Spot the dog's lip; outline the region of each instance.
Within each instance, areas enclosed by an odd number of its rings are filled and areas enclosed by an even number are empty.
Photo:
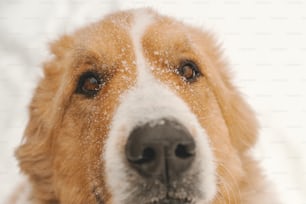
[[[148,204],[190,204],[192,201],[192,199],[188,198],[184,198],[178,199],[180,198],[174,198],[167,195],[165,198],[162,198],[156,201],[151,202]]]

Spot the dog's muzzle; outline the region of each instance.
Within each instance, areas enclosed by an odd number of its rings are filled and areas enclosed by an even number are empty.
[[[180,176],[190,168],[195,156],[195,143],[189,131],[184,126],[177,122],[171,120],[161,119],[163,120],[152,121],[134,128],[130,134],[125,149],[126,157],[131,167],[137,171],[140,175],[146,179],[153,180],[158,180],[166,185],[180,178]]]

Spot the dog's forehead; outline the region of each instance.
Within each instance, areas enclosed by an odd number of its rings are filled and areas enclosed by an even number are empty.
[[[108,16],[103,19],[103,20],[90,25],[79,30],[75,33],[74,38],[75,42],[74,51],[74,55],[77,60],[84,58],[92,58],[105,64],[114,65],[118,66],[118,62],[133,60],[133,52],[132,43],[128,31],[131,24],[132,17],[130,13],[123,12]]]
[[[134,44],[133,45],[139,44],[145,57],[147,61],[151,62],[155,59],[165,57],[170,60],[174,57],[179,53],[183,53],[192,52],[193,49],[191,41],[187,31],[187,26],[171,18],[157,14],[150,10],[141,10],[133,13],[133,20],[131,25],[130,36]]]
[[[137,9],[128,11],[116,13],[106,17],[101,21],[78,31],[77,36],[76,56],[79,58],[81,56],[92,56],[96,58],[100,58],[102,62],[113,65],[119,69],[120,69],[122,62],[132,65],[136,63],[136,59],[141,51],[141,57],[145,57],[147,62],[155,62],[159,59],[166,58],[170,61],[174,61],[173,57],[181,57],[176,53],[186,53],[192,50],[190,41],[186,33],[186,29],[181,23],[167,17],[159,15],[150,9],[140,10]],[[136,48],[137,44],[141,47]]]

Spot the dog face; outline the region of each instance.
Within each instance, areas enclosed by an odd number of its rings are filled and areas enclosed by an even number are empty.
[[[16,152],[21,168],[29,177],[32,183],[33,199],[41,202],[76,203],[105,203],[109,204],[134,203],[185,203],[196,204],[237,202],[239,198],[239,187],[244,174],[244,168],[241,163],[242,155],[255,142],[256,122],[251,111],[231,84],[223,63],[210,35],[167,17],[160,16],[149,9],[116,13],[107,17],[102,21],[84,28],[69,36],[65,36],[51,46],[55,58],[45,64],[45,76],[38,86],[30,108],[30,118],[23,143]]]

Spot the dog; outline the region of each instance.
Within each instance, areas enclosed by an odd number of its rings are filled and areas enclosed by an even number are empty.
[[[249,153],[249,149],[256,143],[258,125],[255,114],[232,83],[230,74],[212,34],[160,14],[150,9],[136,9],[119,12],[106,16],[103,20],[80,29],[69,35],[65,35],[50,45],[54,57],[44,64],[44,75],[36,90],[30,106],[30,116],[23,140],[16,153],[20,168],[26,177],[26,181],[15,194],[12,203],[49,204],[202,204],[274,204],[278,203],[258,165]]]

